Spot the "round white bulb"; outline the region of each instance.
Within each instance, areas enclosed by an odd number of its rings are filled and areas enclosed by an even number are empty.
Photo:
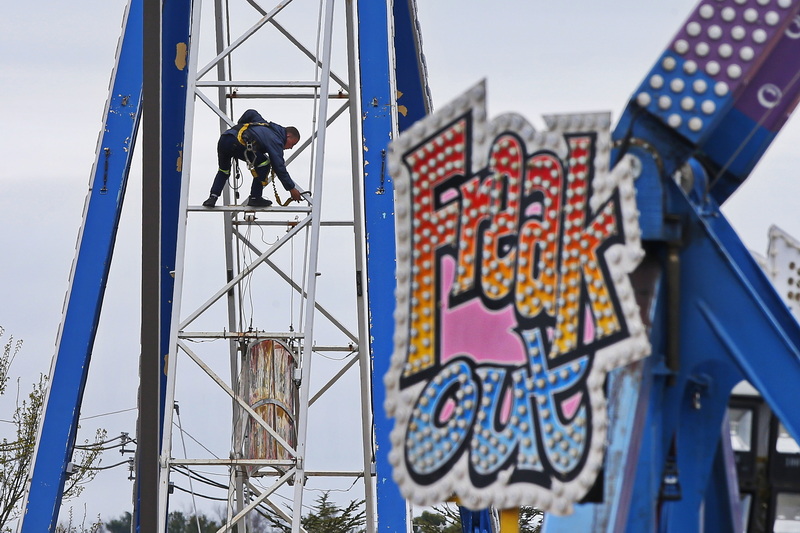
[[[659,89],[663,87],[664,81],[663,77],[661,75],[655,74],[650,79],[650,86],[654,89]]]
[[[693,89],[696,93],[701,94],[705,93],[708,87],[706,81],[702,79],[698,79],[693,82]]]

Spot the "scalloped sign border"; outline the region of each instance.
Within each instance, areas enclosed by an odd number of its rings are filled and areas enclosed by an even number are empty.
[[[531,505],[555,514],[567,514],[592,486],[603,463],[607,418],[603,385],[608,371],[649,355],[650,347],[628,277],[642,258],[632,165],[626,157],[610,171],[610,114],[546,115],[547,131],[537,132],[522,116],[507,113],[487,123],[484,81],[447,106],[417,123],[390,145],[390,172],[395,181],[397,277],[395,346],[390,369],[384,378],[387,389],[386,410],[395,419],[390,456],[394,477],[404,497],[418,505],[431,505],[454,497],[471,509]]]

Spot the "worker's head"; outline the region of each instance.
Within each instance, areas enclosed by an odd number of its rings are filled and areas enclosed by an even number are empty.
[[[294,147],[300,139],[300,135],[298,129],[293,126],[287,126],[286,129],[286,141],[284,145],[284,149],[290,149]]]

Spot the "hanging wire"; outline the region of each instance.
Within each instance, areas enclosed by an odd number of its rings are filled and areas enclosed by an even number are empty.
[[[319,59],[321,55],[321,43],[322,39],[324,2],[320,0],[319,4],[315,54],[317,59],[314,63],[314,77],[315,85],[313,90],[314,94],[312,110],[312,141],[310,145],[310,176],[309,178],[310,190],[314,190],[315,164],[315,155],[318,148],[316,140],[318,138],[315,133],[320,125],[317,122],[317,117],[320,98],[328,95],[321,95],[319,88],[321,80],[322,65]],[[301,285],[301,294],[306,295],[306,297],[300,299],[299,318],[299,331],[303,332],[305,328],[304,317],[304,310],[307,297],[307,286],[306,282],[308,274],[310,229],[307,226],[304,232],[305,236],[304,250],[303,273]],[[313,216],[321,217],[321,213],[317,212]],[[326,119],[323,117],[322,125]],[[319,199],[317,199],[317,205],[319,205]]]
[[[246,294],[249,312],[249,328],[253,329],[253,324],[255,308],[253,297],[253,286],[252,288],[254,274],[254,270],[251,270],[246,277],[247,282],[243,288]],[[243,251],[246,256],[246,262],[248,266],[254,262],[254,251],[248,246],[243,244]],[[252,242],[252,225],[247,225],[246,238],[248,242]]]
[[[175,489],[186,493],[190,493],[194,496],[208,500],[215,501],[220,501],[227,502],[228,500],[227,498],[215,497],[199,493],[194,493],[176,484],[170,486]]]
[[[291,284],[286,284],[288,285],[289,295],[290,311],[289,316],[290,318],[289,331],[294,332],[294,313],[295,295],[295,291]],[[295,254],[294,243],[294,239],[290,239],[290,279],[294,280],[295,266],[294,256]]]
[[[107,470],[118,467],[124,465],[129,465],[131,459],[126,459],[126,460],[119,462],[115,464],[102,467],[95,467],[87,466],[82,468],[86,470],[97,471]]]
[[[79,450],[97,450],[104,451],[123,447],[128,441],[126,440],[120,443],[116,444],[112,446],[105,446],[105,445],[121,439],[127,438],[127,434],[123,433],[116,437],[100,442],[92,444],[76,445],[72,448]]]
[[[139,409],[138,407],[134,407],[125,409],[94,415],[82,417],[79,420],[83,421],[95,418],[107,416],[115,414],[118,414],[131,411]]]
[[[204,445],[187,431],[183,430],[181,430],[183,434],[184,434],[201,447],[207,452],[217,459],[221,458],[218,456],[212,451]],[[177,425],[177,423],[173,422],[173,425]]]
[[[358,351],[354,350],[341,357],[334,357],[324,354],[323,352],[314,350],[317,355],[325,359],[336,362],[344,361],[352,357]]]
[[[289,503],[293,503],[293,499],[282,494],[276,491],[269,496],[273,497],[277,497],[282,499]],[[261,483],[260,479],[252,479],[250,482],[257,486],[264,491],[271,489],[265,486]],[[303,503],[301,508],[307,511],[311,511],[312,509],[311,504]]]
[[[298,322],[299,320],[299,331],[304,334],[305,327],[304,318],[304,309],[308,296],[307,288],[308,290],[307,282],[309,270],[309,252],[310,232],[307,225],[304,231],[304,257],[301,282],[301,295],[305,296],[300,298],[299,305]],[[315,216],[319,216],[319,214],[315,214]]]
[[[238,204],[238,200],[240,196],[239,190],[243,187],[244,183],[244,179],[240,169],[239,162],[236,158],[232,158],[232,179],[229,179],[229,185],[233,191],[234,204]]]
[[[183,448],[184,458],[188,458],[182,427],[181,421],[180,410],[177,402],[175,402],[174,407],[175,412],[177,416],[177,422]],[[201,531],[201,528],[197,511],[196,501],[192,483],[192,479],[190,476],[189,481],[189,485],[190,489],[193,508],[196,520],[197,520],[197,527],[198,531]]]
[[[176,465],[175,468],[177,472],[187,477],[188,478],[193,479],[201,483],[213,488],[223,489],[227,489],[229,487],[227,485],[213,480],[204,476],[197,474],[197,472],[191,469],[185,465]]]

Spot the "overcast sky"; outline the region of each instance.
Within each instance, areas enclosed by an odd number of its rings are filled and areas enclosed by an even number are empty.
[[[47,0],[36,2],[0,2],[0,139],[0,325],[26,344],[11,374],[21,377],[21,389],[25,392],[38,373],[49,370],[78,232],[125,4],[124,0],[62,2]],[[551,1],[421,0],[419,16],[434,106],[442,106],[484,77],[488,82],[488,117],[515,111],[541,126],[541,114],[608,110],[617,120],[628,99],[696,3],[692,0]],[[111,436],[135,430],[135,398],[138,358],[139,174],[132,174],[107,293],[83,414],[83,430],[104,426]],[[768,227],[774,223],[796,237],[800,235],[796,204],[800,189],[797,169],[800,122],[791,119],[745,185],[729,201],[724,210],[748,247],[762,254],[766,251]],[[82,515],[84,502],[89,516],[115,517],[129,508],[131,485],[123,468],[103,473],[76,506],[76,514]],[[213,142],[194,147],[209,168],[196,167],[201,182],[192,186],[196,200],[204,195],[213,171]],[[0,401],[0,419],[10,419],[10,397]],[[109,454],[104,465],[122,460]],[[212,130],[204,138],[216,137]]]

